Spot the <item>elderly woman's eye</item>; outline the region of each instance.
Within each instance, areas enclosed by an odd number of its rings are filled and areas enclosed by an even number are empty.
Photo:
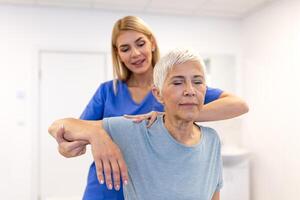
[[[173,85],[179,85],[183,83],[180,81],[175,81],[174,80]]]
[[[200,80],[196,80],[195,82],[194,80],[194,84],[200,84],[204,83]]]

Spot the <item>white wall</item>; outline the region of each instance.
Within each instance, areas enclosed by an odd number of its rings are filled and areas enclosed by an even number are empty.
[[[109,51],[110,36],[113,23],[119,18],[129,13],[104,12],[93,10],[65,9],[33,7],[0,6],[0,79],[1,101],[0,105],[1,145],[0,185],[1,199],[33,199],[36,182],[31,179],[37,168],[35,162],[37,135],[37,89],[38,49],[67,50]],[[240,46],[240,21],[203,18],[177,17],[142,15],[138,14],[151,26],[156,34],[161,47],[163,51],[176,46],[191,46],[200,51],[209,54],[225,54],[236,55],[238,60],[241,51]]]
[[[300,170],[300,147],[299,143],[300,139],[299,117],[300,109],[300,97],[299,93],[300,85],[300,61],[299,57],[300,53],[300,1],[276,1],[267,7],[246,18],[242,23],[243,71],[244,94],[250,105],[250,111],[245,119],[244,134],[244,144],[253,152],[252,161],[252,200],[264,200],[269,199],[273,200],[294,199],[299,199],[300,177],[299,168]]]

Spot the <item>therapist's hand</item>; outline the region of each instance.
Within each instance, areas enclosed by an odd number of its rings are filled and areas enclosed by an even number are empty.
[[[100,184],[104,184],[104,179],[108,189],[111,190],[114,186],[114,189],[118,191],[120,188],[121,178],[125,186],[128,182],[128,176],[127,167],[125,161],[119,148],[111,139],[107,133],[103,130],[99,134],[92,136],[89,141],[92,146],[92,152],[95,163],[97,175]]]
[[[156,120],[159,114],[160,115],[164,114],[164,112],[152,111],[150,112],[145,114],[135,115],[124,115],[124,117],[128,119],[132,119],[133,121],[134,122],[139,123],[144,120],[145,120],[149,121],[147,123],[147,128],[151,127],[151,126]]]
[[[89,143],[86,141],[81,140],[75,141],[70,141],[64,138],[65,131],[63,127],[60,127],[57,132],[56,134],[56,138],[55,138],[58,144],[58,150],[60,154],[67,158],[76,157],[85,154],[86,150],[86,145]]]

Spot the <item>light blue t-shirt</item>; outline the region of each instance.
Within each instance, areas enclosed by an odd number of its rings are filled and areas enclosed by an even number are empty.
[[[127,164],[129,176],[129,183],[123,189],[125,199],[132,200],[173,200],[177,199],[184,200],[211,200],[214,192],[219,191],[222,186],[222,165],[220,147],[220,140],[215,130],[207,127],[200,126],[202,135],[199,143],[193,146],[187,146],[176,141],[169,133],[165,127],[163,121],[163,117],[160,115],[153,125],[147,129],[145,121],[141,123],[134,123],[130,120],[122,117],[106,118],[103,120],[104,128],[110,135],[120,148]]]

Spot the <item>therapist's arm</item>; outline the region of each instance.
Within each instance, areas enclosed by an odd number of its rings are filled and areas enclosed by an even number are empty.
[[[92,145],[92,152],[96,167],[97,176],[100,183],[103,184],[104,182],[104,178],[103,171],[105,175],[105,181],[108,189],[112,189],[113,185],[116,190],[119,190],[120,186],[120,179],[122,176],[123,183],[126,184],[128,180],[127,167],[124,159],[121,152],[115,143],[111,139],[107,132],[103,128],[102,121],[98,121],[82,120],[71,118],[57,120],[49,127],[48,131],[55,139],[61,134],[63,134],[65,139],[69,141],[82,141]],[[111,173],[113,173],[113,177],[114,183],[112,181]]]
[[[236,117],[237,117],[248,112],[249,110],[247,103],[242,99],[239,97],[232,94],[226,92],[222,92],[222,93],[219,97],[219,98],[207,104],[203,105],[203,107],[196,121],[200,122],[213,121],[223,120],[230,119]],[[159,114],[163,114],[160,112],[152,111],[152,112],[142,115],[127,115],[124,117],[135,120],[133,121],[138,123],[144,120],[148,120],[147,128],[148,127],[150,127],[154,122]]]
[[[220,192],[215,192],[212,198],[212,200],[220,200]]]
[[[249,110],[247,103],[242,99],[239,97],[229,93],[225,92],[223,92],[218,99],[215,100],[209,103],[204,105],[197,120],[197,121],[201,122],[210,121],[215,121],[229,119],[239,116],[248,112]]]

